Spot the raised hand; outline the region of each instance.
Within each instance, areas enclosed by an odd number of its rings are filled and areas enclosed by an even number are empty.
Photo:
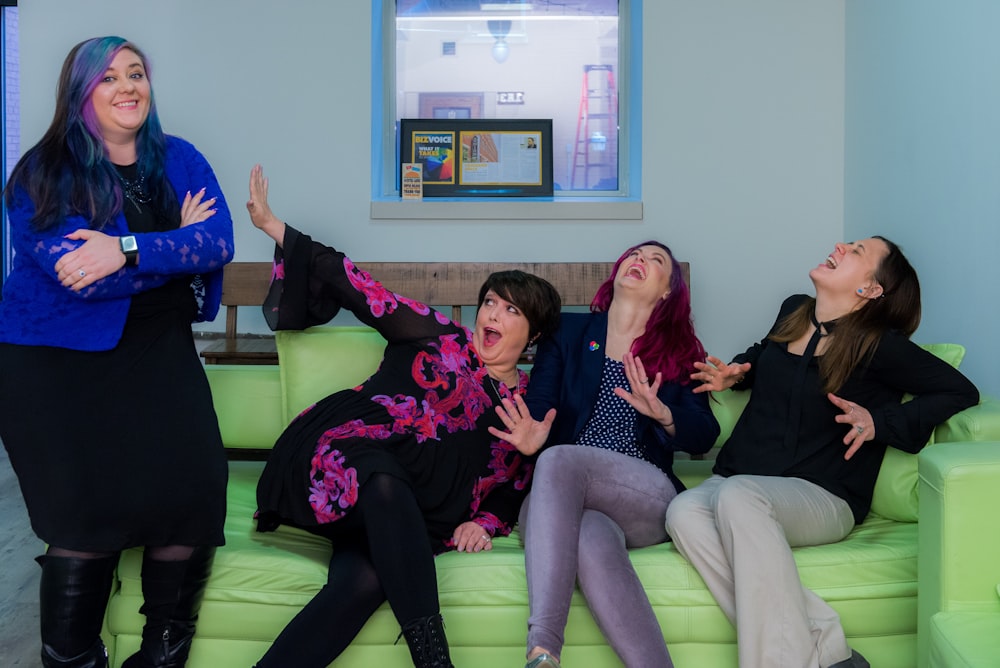
[[[637,412],[658,422],[665,428],[673,428],[674,421],[671,409],[658,398],[657,393],[662,383],[662,375],[659,371],[654,378],[650,380],[640,359],[630,353],[626,353],[623,359],[623,363],[625,374],[631,388],[631,392],[619,387],[614,389],[615,394],[630,404]]]
[[[533,455],[544,445],[549,433],[556,414],[555,408],[549,410],[542,421],[535,420],[531,415],[521,395],[514,395],[514,401],[504,398],[496,410],[507,430],[506,432],[494,427],[489,427],[489,432],[494,436],[511,444],[521,453],[527,455]]]
[[[739,364],[727,364],[717,357],[707,356],[707,363],[695,362],[694,365],[697,371],[689,376],[694,380],[700,381],[702,384],[692,390],[695,393],[710,391],[721,391],[730,388],[742,380],[744,375],[750,370],[751,366],[750,362]]]
[[[249,187],[250,198],[246,204],[252,223],[275,241],[280,247],[283,243],[285,228],[285,223],[275,216],[268,203],[268,195],[269,181],[263,174],[262,166],[258,164],[251,169]]]
[[[844,413],[835,417],[836,422],[849,425],[851,428],[843,439],[844,444],[849,446],[844,456],[844,460],[849,460],[864,443],[874,439],[875,435],[874,421],[869,411],[856,403],[850,402],[829,392],[828,399]]]

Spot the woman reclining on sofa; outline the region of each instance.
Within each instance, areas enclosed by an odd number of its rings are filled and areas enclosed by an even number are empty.
[[[558,292],[544,279],[518,271],[492,273],[481,288],[475,330],[471,332],[425,305],[390,292],[339,251],[315,242],[278,219],[267,206],[268,183],[259,165],[252,168],[248,208],[253,224],[276,241],[275,271],[263,311],[272,329],[299,329],[328,322],[343,307],[386,337],[388,344],[379,370],[360,386],[327,396],[300,414],[276,442],[258,486],[258,531],[273,531],[283,522],[329,538],[334,546],[327,583],[282,632],[257,667],[325,667],[344,650],[383,601],[389,600],[417,668],[452,667],[439,609],[434,554],[451,549],[472,552],[491,549],[491,536],[510,533],[530,478],[533,461],[486,431],[501,424],[494,407],[527,388],[527,375],[516,367],[523,349],[556,329],[561,301]]]
[[[769,668],[773,666],[867,668],[869,663],[848,645],[837,614],[826,602],[801,585],[790,547],[832,543],[842,539],[867,516],[883,456],[888,445],[915,454],[927,441],[935,426],[978,401],[978,391],[961,373],[908,339],[920,322],[920,289],[915,271],[896,245],[880,236],[861,241],[837,244],[827,259],[810,272],[817,296],[796,295],[786,299],[768,336],[726,365],[713,356],[691,377],[704,383],[694,391],[754,388],[748,404],[716,460],[713,478],[678,496],[666,511],[666,527],[679,551],[692,563],[737,631],[740,667]],[[901,404],[905,392],[917,397]]]

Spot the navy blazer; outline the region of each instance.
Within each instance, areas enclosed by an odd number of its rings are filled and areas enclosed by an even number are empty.
[[[541,420],[550,408],[556,408],[557,414],[546,445],[575,443],[590,417],[598,397],[605,356],[608,313],[562,313],[559,329],[553,336],[540,344],[526,395],[527,406],[535,419]],[[655,421],[639,413],[637,427],[640,442],[645,446],[648,457],[671,478],[678,491],[685,489],[672,470],[673,452],[679,450],[694,454],[706,453],[714,444],[721,430],[709,406],[708,393],[694,394],[696,383],[663,383],[658,392],[659,399],[670,407],[674,420],[676,435],[672,437]]]

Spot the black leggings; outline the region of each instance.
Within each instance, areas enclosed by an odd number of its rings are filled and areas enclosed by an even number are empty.
[[[334,546],[327,583],[284,629],[258,664],[258,668],[295,666],[299,668],[325,667],[344,651],[378,607],[387,600],[401,626],[412,620],[437,614],[439,610],[437,586],[432,550],[423,517],[411,488],[406,482],[387,474],[375,474],[362,485],[357,504],[347,516],[314,532],[330,538]]]

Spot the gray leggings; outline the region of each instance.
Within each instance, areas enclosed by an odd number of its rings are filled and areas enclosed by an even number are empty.
[[[626,455],[589,446],[560,445],[547,448],[538,458],[531,491],[521,510],[530,611],[527,648],[542,647],[558,656],[562,650],[570,600],[577,580],[594,618],[605,637],[628,668],[673,667],[660,627],[626,550],[664,542],[667,538],[663,522],[665,511],[677,492],[669,478],[655,465]]]

